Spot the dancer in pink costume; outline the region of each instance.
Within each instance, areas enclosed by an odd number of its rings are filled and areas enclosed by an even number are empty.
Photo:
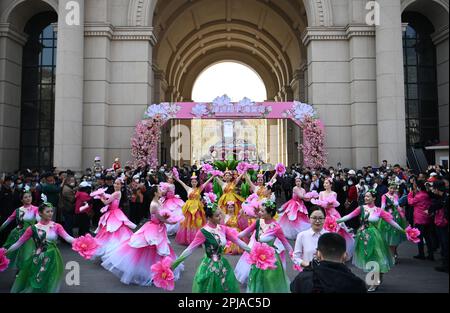
[[[124,242],[114,251],[102,258],[103,260],[102,266],[109,271],[118,277],[123,284],[136,284],[142,286],[148,286],[152,285],[153,275],[151,271],[151,266],[166,257],[169,257],[175,260],[177,256],[171,246],[167,235],[166,224],[174,224],[174,222],[169,222],[173,216],[169,218],[161,215],[163,210],[160,201],[161,193],[157,185],[153,185],[150,191],[150,196],[152,199],[150,206],[150,221],[147,222],[135,233],[131,237],[128,241]],[[180,277],[180,273],[183,269],[183,266],[179,266],[174,273],[176,281]]]
[[[182,208],[185,203],[179,196],[175,194],[175,188],[173,175],[167,175],[167,183],[161,183],[160,188],[163,198],[161,198],[162,208],[170,210],[175,215],[183,216]],[[171,236],[176,234],[180,226],[180,222],[174,224],[167,224],[167,235]]]
[[[341,217],[340,213],[335,209],[340,205],[337,200],[337,195],[332,189],[332,182],[331,178],[327,178],[324,182],[325,191],[320,192],[318,200],[312,198],[311,203],[318,205],[324,208],[326,212],[327,216],[331,216],[336,219],[340,219]],[[348,255],[348,259],[351,259],[354,249],[353,250],[355,241],[352,234],[344,224],[341,224],[337,233],[341,235],[346,241],[346,251]]]
[[[95,256],[97,257],[104,256],[113,251],[122,243],[130,238],[133,233],[132,230],[137,226],[128,219],[119,207],[121,195],[122,180],[119,178],[115,180],[114,187],[114,193],[110,195],[107,200],[107,195],[102,194],[100,198],[106,206],[101,209],[102,215],[100,219],[95,238],[99,246]]]
[[[301,186],[302,182],[301,178],[297,176],[295,180],[296,185],[293,189],[293,195],[292,199],[285,203],[279,210],[283,213],[278,222],[287,238],[292,240],[296,239],[298,233],[308,229],[311,227],[308,216],[308,212],[306,207],[303,201],[306,199],[305,196],[306,192]]]

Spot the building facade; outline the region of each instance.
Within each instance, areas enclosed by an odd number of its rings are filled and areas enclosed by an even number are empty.
[[[199,74],[210,65],[225,60],[241,62],[253,68],[263,80],[267,90],[267,101],[299,100],[314,105],[325,126],[329,164],[353,167],[378,164],[385,158],[391,163],[406,164],[407,147],[431,145],[448,140],[448,32],[449,0],[443,0],[243,0],[0,0],[0,172],[23,168],[56,166],[78,170],[91,166],[95,156],[100,156],[108,165],[118,156],[124,161],[130,159],[130,137],[149,103],[190,101],[193,85]],[[278,126],[282,134],[282,160],[289,162],[297,160],[295,142],[298,135],[286,122],[280,121]]]

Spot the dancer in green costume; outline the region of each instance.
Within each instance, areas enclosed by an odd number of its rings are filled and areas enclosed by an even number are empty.
[[[26,260],[24,265],[19,272],[17,276],[11,291],[13,293],[51,293],[58,292],[64,270],[63,261],[59,250],[56,243],[59,236],[69,243],[73,243],[74,238],[67,234],[61,225],[52,221],[53,211],[53,207],[50,203],[44,202],[39,208],[39,213],[42,220],[36,224],[29,226],[19,240],[8,249],[7,254],[15,251],[25,244],[31,237],[35,245],[35,249],[32,257]]]
[[[28,227],[35,224],[40,218],[37,207],[32,205],[32,196],[30,192],[26,191],[21,195],[23,206],[16,209],[0,227],[0,232],[4,230],[11,222],[16,221],[16,227],[11,231],[6,240],[3,247],[7,249],[11,247],[24,233]],[[19,271],[24,265],[25,261],[33,255],[35,248],[34,241],[30,239],[25,243],[18,250],[8,253],[7,256],[10,261],[9,266],[11,268],[16,267]]]
[[[232,268],[228,261],[224,256],[224,249],[228,241],[233,242],[246,251],[250,251],[250,248],[242,240],[238,239],[236,231],[232,228],[223,225],[224,216],[222,212],[215,203],[208,202],[205,211],[207,219],[207,224],[199,230],[191,244],[187,247],[176,261],[172,265],[172,269],[174,269],[189,256],[190,256],[197,247],[203,244],[205,248],[205,254],[198,268],[193,281],[192,292],[197,293],[240,293],[239,284],[235,276]]]

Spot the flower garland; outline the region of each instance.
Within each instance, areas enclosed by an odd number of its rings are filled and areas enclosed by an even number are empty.
[[[158,149],[161,136],[161,129],[165,122],[160,115],[155,115],[152,119],[139,121],[135,128],[135,133],[131,139],[131,154],[134,159],[133,165],[137,167],[143,167],[149,164],[153,169],[158,165]]]
[[[306,116],[301,123],[301,127],[303,131],[303,142],[305,143],[299,145],[299,150],[303,152],[304,160],[304,166],[312,168],[320,168],[324,166],[327,162],[327,155],[325,147],[325,134],[323,125],[320,120],[315,119],[310,116]]]

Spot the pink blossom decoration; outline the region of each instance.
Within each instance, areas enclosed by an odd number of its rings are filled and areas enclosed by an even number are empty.
[[[420,231],[416,228],[412,228],[411,226],[407,226],[405,230],[406,234],[408,240],[414,243],[416,243],[420,242],[420,239],[418,238],[420,234]]]
[[[171,268],[172,263],[172,259],[169,257],[165,257],[163,260],[156,263],[151,266],[151,270],[153,275],[153,282],[156,287],[171,291],[174,290],[175,284],[174,282],[175,278],[174,274]]]
[[[285,166],[281,163],[278,163],[275,168],[276,172],[280,177],[284,175],[286,171],[286,170]]]
[[[265,243],[255,242],[251,251],[248,256],[248,260],[249,264],[254,264],[258,268],[263,270],[272,269],[276,269],[276,264],[275,266],[276,261],[275,252],[274,248],[271,247]]]
[[[8,268],[10,261],[7,257],[6,254],[7,250],[4,248],[0,248],[0,272],[2,272],[6,270]]]
[[[303,153],[304,163],[304,167],[309,167],[315,169],[320,168],[325,166],[327,162],[327,155],[325,147],[325,132],[324,127],[321,121],[317,120],[310,116],[305,116],[303,120],[300,124],[303,132],[303,139],[304,143],[299,145],[298,148],[301,153]]]
[[[82,236],[76,239],[75,240],[72,244],[72,250],[76,251],[77,252],[84,258],[88,260],[92,258],[96,251],[99,246],[95,239],[89,234],[85,235],[87,236]]]
[[[165,122],[164,118],[159,114],[155,114],[152,118],[140,121],[135,128],[135,133],[131,140],[131,154],[134,159],[133,164],[136,167],[143,167],[147,165],[154,168],[158,165],[158,150],[161,137],[161,129]]]
[[[303,270],[303,267],[301,265],[295,264],[294,263],[293,268],[294,270],[300,272],[304,271]]]

